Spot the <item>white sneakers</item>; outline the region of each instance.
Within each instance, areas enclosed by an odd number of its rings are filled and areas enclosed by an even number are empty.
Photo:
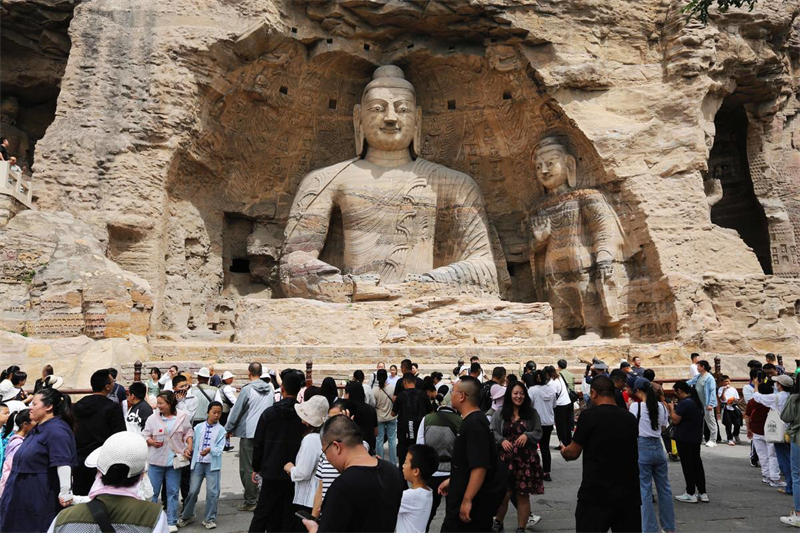
[[[542,517],[534,514],[535,513],[531,513],[531,514],[526,525],[526,530],[532,531],[537,524],[542,520]]]
[[[706,503],[710,501],[706,493],[700,494],[695,494],[691,495],[686,493],[680,495],[676,495],[675,498],[678,501],[688,503],[697,503],[698,501]]]
[[[710,440],[705,443],[705,444],[707,447],[712,448],[716,446],[718,444],[714,441]]]
[[[769,483],[770,487],[775,488],[784,488],[787,486],[786,482],[779,480],[777,481],[773,481]]]
[[[699,501],[698,500],[697,496],[688,494],[689,493],[685,493],[680,495],[676,495],[675,498],[678,501],[688,503],[696,503]]]
[[[793,514],[785,517],[780,517],[780,521],[785,524],[795,527],[800,527],[800,516]]]

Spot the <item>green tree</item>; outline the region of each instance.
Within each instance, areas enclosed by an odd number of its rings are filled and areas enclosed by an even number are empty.
[[[687,13],[687,21],[696,18],[706,25],[708,21],[709,11],[710,7],[715,3],[717,4],[717,9],[723,13],[729,10],[731,7],[740,8],[747,6],[749,11],[752,11],[756,4],[757,0],[689,0],[688,4],[682,9],[682,13]]]

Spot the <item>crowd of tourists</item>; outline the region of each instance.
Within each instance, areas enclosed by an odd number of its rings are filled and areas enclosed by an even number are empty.
[[[793,498],[793,510],[780,521],[800,528],[800,438],[800,389],[770,353],[765,363],[750,361],[750,379],[741,396],[724,375],[718,387],[708,362],[693,354],[688,379],[674,384],[674,395],[668,395],[638,357],[615,368],[597,359],[587,366],[579,387],[565,360],[540,368],[529,360],[516,376],[500,365],[485,374],[478,358],[459,363],[448,377],[437,371],[425,377],[410,359],[388,368],[381,364],[368,376],[359,369],[340,390],[332,377],[313,387],[299,370],[268,371],[257,361],[248,366],[247,384],[236,390],[233,374],[204,367],[189,375],[176,367],[150,369],[147,381],[121,386],[116,368],[100,369],[90,377],[91,393],[74,403],[62,390],[64,382],[48,364],[27,393],[27,374],[15,365],[0,373],[0,532],[47,531],[70,533],[95,523],[99,530],[173,532],[196,521],[198,497],[206,484],[201,527],[216,529],[223,454],[234,449],[230,438],[238,438],[238,463],[243,498],[236,509],[253,513],[249,531],[329,532],[342,531],[428,532],[440,506],[444,507],[443,531],[503,531],[509,503],[516,508],[516,533],[534,528],[541,519],[532,511],[531,496],[540,495],[555,477],[551,452],[558,451],[567,462],[583,456],[582,480],[577,495],[576,530],[670,532],[676,530],[674,501],[690,504],[709,502],[701,446],[713,447],[722,436],[714,409],[719,405],[728,445],[738,446],[743,425],[751,444],[751,465],[761,468],[762,481]],[[679,459],[687,488],[674,496],[668,476],[668,458]]]

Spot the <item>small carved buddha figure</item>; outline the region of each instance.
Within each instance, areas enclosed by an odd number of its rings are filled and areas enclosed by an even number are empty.
[[[447,285],[450,291],[497,295],[498,276],[493,257],[492,238],[482,196],[475,182],[467,175],[415,156],[421,146],[421,108],[417,107],[414,88],[398,67],[390,65],[378,68],[364,90],[360,105],[356,105],[353,113],[357,157],[310,173],[303,180],[295,197],[286,228],[280,272],[283,291],[288,296],[330,300],[324,286],[350,281],[357,284],[365,279],[374,285],[392,287],[395,294],[402,295],[408,284],[430,286],[435,293],[438,287]],[[332,217],[340,214],[344,238],[335,239],[329,236]],[[332,247],[338,260],[325,262]]]
[[[545,195],[533,208],[530,222],[531,242],[531,262],[535,277],[543,287],[543,292],[552,307],[555,333],[565,340],[583,332],[582,340],[593,340],[602,338],[603,327],[618,325],[620,318],[617,291],[617,271],[620,265],[624,240],[620,223],[614,211],[600,191],[575,188],[577,181],[577,167],[575,157],[568,152],[567,143],[557,136],[551,136],[542,140],[534,150],[536,176],[545,189]]]

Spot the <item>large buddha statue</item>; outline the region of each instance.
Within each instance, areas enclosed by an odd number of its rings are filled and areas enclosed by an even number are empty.
[[[552,307],[555,334],[566,340],[580,334],[583,340],[596,340],[602,337],[604,328],[619,327],[623,313],[618,300],[620,284],[623,280],[624,235],[618,217],[600,190],[577,187],[577,166],[575,157],[568,151],[566,138],[556,135],[544,138],[534,149],[536,177],[545,189],[545,195],[533,208],[530,224],[531,236],[531,263],[537,284]]]
[[[363,91],[361,105],[356,105],[353,114],[357,157],[310,173],[303,180],[296,194],[285,231],[285,241],[280,266],[281,285],[286,296],[345,302],[349,298],[364,300],[418,295],[420,291],[434,293],[465,293],[494,295],[498,293],[498,274],[493,257],[494,234],[490,228],[481,194],[475,182],[467,175],[415,156],[421,144],[421,108],[417,107],[414,87],[397,66],[379,67]],[[329,232],[333,217],[340,214],[343,236]],[[335,260],[324,261],[329,255],[339,257]]]

